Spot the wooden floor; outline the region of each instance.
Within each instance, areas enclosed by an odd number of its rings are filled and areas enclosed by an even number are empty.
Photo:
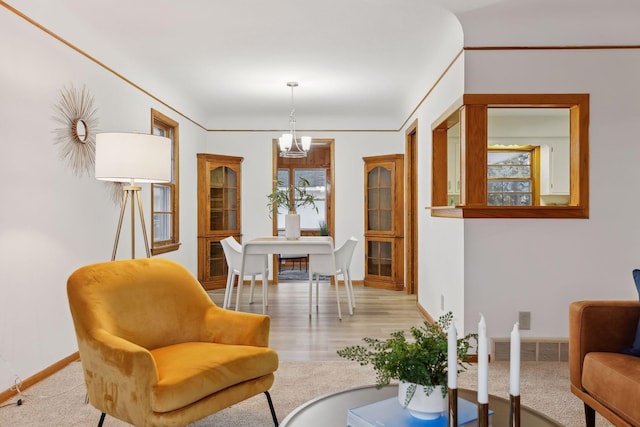
[[[270,346],[278,351],[281,361],[306,360],[335,360],[340,358],[336,353],[337,349],[350,345],[362,344],[361,338],[367,336],[387,339],[389,333],[398,330],[408,331],[411,326],[422,325],[423,318],[417,308],[415,295],[408,295],[400,291],[389,291],[360,286],[354,286],[356,305],[353,316],[349,315],[344,287],[340,286],[342,320],[338,320],[337,307],[334,287],[327,282],[320,282],[319,308],[309,317],[308,309],[308,282],[283,282],[277,285],[269,285],[269,291],[267,313],[271,318]],[[240,311],[262,313],[262,291],[260,286],[256,285],[254,303],[249,305],[249,287],[245,285],[241,296]],[[224,289],[207,291],[215,303],[221,306],[224,295]],[[235,307],[235,292],[231,308]]]

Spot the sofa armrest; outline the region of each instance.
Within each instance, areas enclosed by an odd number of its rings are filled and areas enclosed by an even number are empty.
[[[583,360],[588,352],[619,352],[624,348],[631,346],[635,337],[636,330],[640,316],[640,302],[629,300],[624,301],[602,300],[600,301],[578,301],[570,303],[569,312],[569,364],[571,384],[579,389],[584,390],[581,384]]]
[[[246,345],[264,347],[269,346],[270,317],[266,315],[234,311],[221,308],[217,306],[212,306],[206,314],[202,333],[205,341],[226,344]]]

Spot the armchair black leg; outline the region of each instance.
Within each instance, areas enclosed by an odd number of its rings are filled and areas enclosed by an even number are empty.
[[[98,425],[98,427],[102,427],[105,417],[105,413],[103,412],[101,415]]]
[[[595,410],[585,403],[584,406],[586,427],[595,427]]]
[[[279,424],[275,411],[270,394],[267,390],[263,393],[266,395],[268,402],[270,410],[274,423],[275,427],[279,427]]]

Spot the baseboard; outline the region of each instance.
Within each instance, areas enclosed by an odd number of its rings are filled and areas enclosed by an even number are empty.
[[[568,339],[564,338],[533,338],[521,339],[521,350],[520,361],[555,361],[568,362]],[[492,338],[493,349],[492,353],[495,357],[496,361],[510,361],[510,342],[509,338]]]
[[[429,323],[435,323],[435,320],[421,304],[417,301],[416,302],[416,306],[418,310],[424,319]]]
[[[521,361],[557,361],[568,362],[568,338],[526,338],[521,340]],[[510,361],[510,338],[495,338],[490,341],[492,341],[492,348],[490,360],[497,361]],[[417,301],[417,309],[428,323],[435,323],[435,320],[421,304]],[[477,363],[477,354],[470,354],[464,362],[473,363]]]
[[[61,370],[73,362],[79,360],[79,353],[75,352],[61,360],[48,367],[42,371],[22,381],[20,387],[21,391],[25,391],[25,390]],[[0,404],[10,399],[18,394],[18,390],[11,388],[0,393]]]

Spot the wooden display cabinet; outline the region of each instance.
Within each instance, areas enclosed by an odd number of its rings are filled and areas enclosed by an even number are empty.
[[[241,165],[243,158],[239,157],[209,154],[197,154],[198,176],[198,279],[206,290],[225,288],[227,276],[227,264],[220,241],[228,236],[232,236],[240,242],[241,236]]]
[[[394,290],[404,290],[404,156],[400,154],[380,156],[364,157],[365,209],[365,267],[364,286]]]

